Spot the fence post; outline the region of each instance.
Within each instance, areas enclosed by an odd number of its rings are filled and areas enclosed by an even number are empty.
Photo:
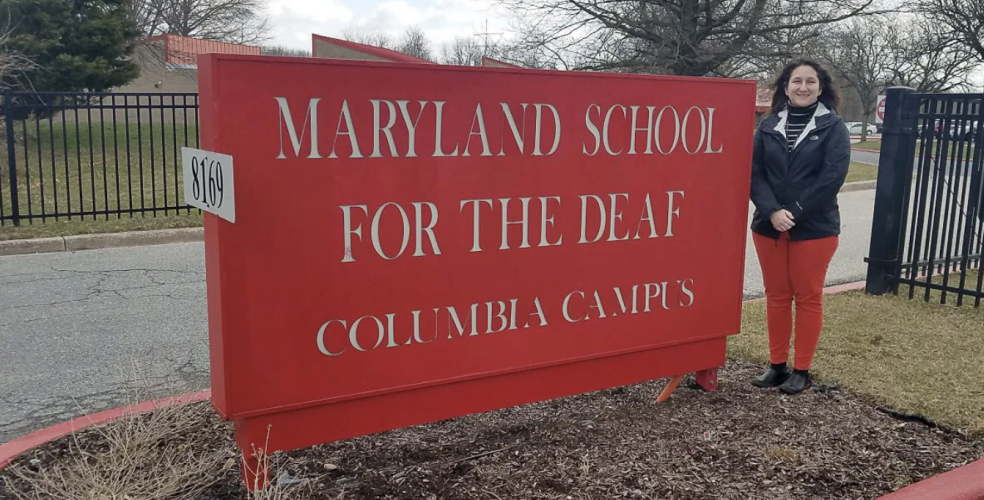
[[[13,115],[13,90],[9,88],[3,89],[3,112],[5,121],[7,150],[9,174],[10,195],[12,211],[12,221],[14,226],[20,226],[20,220],[16,160]]]
[[[915,107],[911,99],[913,89],[906,87],[893,87],[886,90],[886,105],[878,169],[872,227],[867,265],[866,292],[875,295],[897,292],[900,273],[904,220],[906,216],[906,194],[912,182],[917,115],[909,110]]]

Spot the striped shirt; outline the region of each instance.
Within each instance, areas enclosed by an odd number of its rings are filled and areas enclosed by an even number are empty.
[[[787,105],[787,116],[786,131],[788,150],[792,151],[800,135],[810,121],[820,102],[816,101],[808,107],[799,107],[795,106],[791,103]]]

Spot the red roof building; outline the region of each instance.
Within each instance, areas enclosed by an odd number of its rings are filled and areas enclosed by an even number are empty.
[[[757,90],[756,105],[756,113],[768,113],[771,108],[773,93],[771,89],[766,88]]]
[[[487,67],[492,67],[515,68],[523,68],[520,66],[488,57],[483,55],[481,60],[482,66]]]
[[[167,65],[189,68],[197,67],[197,55],[214,53],[250,55],[261,55],[261,48],[257,46],[242,45],[194,38],[168,34],[164,34],[143,40],[142,44],[148,44],[154,42],[163,42],[163,62]]]

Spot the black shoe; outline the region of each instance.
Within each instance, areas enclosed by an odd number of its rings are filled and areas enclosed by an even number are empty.
[[[794,370],[787,380],[780,388],[783,393],[793,395],[801,392],[812,386],[812,381],[808,371],[798,370]]]
[[[762,375],[757,378],[752,382],[754,386],[765,388],[777,387],[783,384],[792,373],[784,362],[783,364],[772,364],[768,370]]]

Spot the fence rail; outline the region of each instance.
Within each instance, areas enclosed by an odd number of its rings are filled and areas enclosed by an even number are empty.
[[[910,89],[896,88],[889,90],[880,160],[872,234],[867,288],[870,293],[899,293],[899,285],[907,285],[909,299],[918,295],[928,302],[936,294],[942,304],[954,298],[958,306],[969,298],[979,307],[984,296],[984,275],[981,271],[981,256],[984,251],[984,118],[982,114],[983,94],[915,94]]]
[[[6,163],[0,176],[0,225],[40,224],[52,220],[103,220],[140,217],[153,217],[200,212],[184,202],[180,160],[182,146],[199,147],[199,101],[196,93],[91,93],[15,92],[6,89],[0,96],[4,131],[0,136],[6,150],[0,161]]]

